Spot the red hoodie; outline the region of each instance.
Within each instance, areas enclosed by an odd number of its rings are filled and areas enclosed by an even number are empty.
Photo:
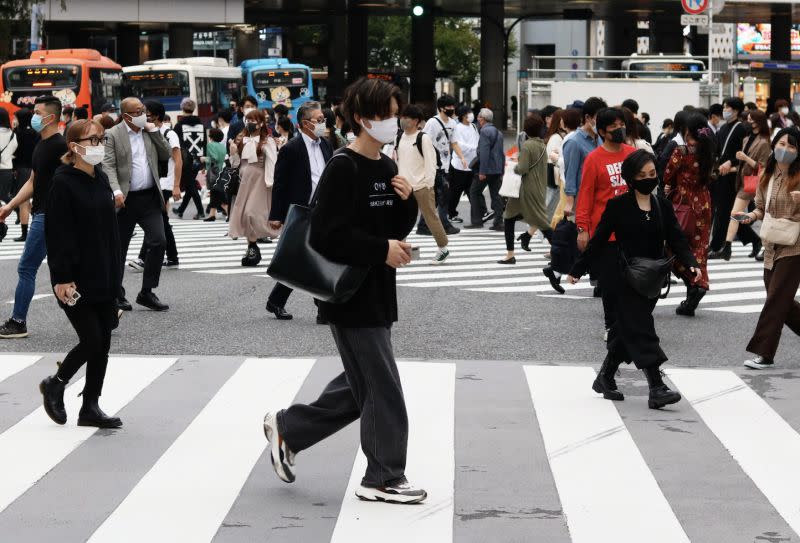
[[[588,232],[591,238],[599,222],[609,200],[628,191],[627,186],[621,175],[621,166],[626,157],[636,150],[633,147],[623,144],[620,151],[616,153],[611,153],[602,147],[598,147],[587,156],[584,162],[581,181],[576,204],[576,225]]]

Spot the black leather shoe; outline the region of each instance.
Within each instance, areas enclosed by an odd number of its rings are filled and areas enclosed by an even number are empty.
[[[624,395],[618,391],[614,375],[620,364],[612,363],[607,355],[603,363],[593,384],[592,388],[595,392],[603,394],[603,398],[614,401],[624,401]]]
[[[758,238],[753,241],[752,246],[752,250],[750,254],[747,256],[750,258],[756,258],[759,254],[761,250],[763,245],[761,240],[762,239]]]
[[[39,389],[43,396],[43,402],[44,410],[51,419],[58,424],[62,425],[67,422],[67,416],[63,400],[64,391],[67,383],[60,381],[56,376],[50,376],[40,382]]]
[[[530,243],[532,236],[528,232],[524,232],[516,239],[520,242],[522,250],[529,252],[531,251],[530,247]]]
[[[292,320],[293,316],[289,313],[283,307],[279,307],[273,303],[268,301],[266,306],[266,310],[271,313],[273,313],[278,320]]]
[[[699,287],[689,287],[687,291],[687,296],[686,300],[682,301],[676,309],[676,314],[686,316],[694,316],[697,308],[700,302],[707,292],[707,290]]]
[[[677,315],[691,317],[695,316],[694,310],[690,309],[686,299],[684,300],[677,306],[675,311]]]
[[[168,305],[161,302],[157,296],[152,292],[140,292],[137,296],[136,303],[150,309],[154,311],[165,311],[169,309]]]
[[[122,297],[117,299],[117,307],[119,310],[126,311],[132,311],[132,306],[128,300],[124,297]]]
[[[449,223],[445,229],[445,233],[448,235],[455,235],[459,234],[461,230]]]
[[[542,273],[547,277],[553,289],[560,294],[565,294],[565,289],[560,285],[561,279],[555,275],[554,271],[550,265],[542,269]]]
[[[655,388],[651,388],[649,392],[648,407],[651,409],[659,409],[665,406],[679,402],[682,398],[679,393],[668,388],[667,385],[662,385]]]
[[[759,262],[763,262],[765,258],[764,255],[764,249],[762,248],[758,254],[759,255],[755,256],[755,260]]]
[[[425,228],[421,227],[417,227],[416,231],[416,235],[421,236],[432,236],[432,233],[429,228],[425,227]]]
[[[320,315],[318,314],[316,318],[316,324],[319,325],[329,325],[329,321],[324,318]]]
[[[517,263],[516,258],[514,257],[509,258],[511,259],[504,259],[497,261],[498,264],[509,265],[513,265]]]
[[[483,224],[467,224],[462,227],[464,229],[481,229],[483,228]]]
[[[505,230],[505,228],[503,224],[493,224],[489,229],[493,231],[504,232]]]
[[[246,253],[244,257],[242,258],[241,265],[245,267],[256,267],[260,262],[262,258],[261,255],[260,250],[257,245],[255,245],[248,248]]]
[[[78,426],[83,426],[103,428],[117,428],[123,425],[120,418],[116,417],[110,417],[101,410],[98,404],[98,398],[93,396],[91,397],[84,395],[82,408],[79,413]]]
[[[711,251],[708,255],[709,260],[721,259],[727,261],[731,260],[732,254],[732,246],[730,242],[726,242],[723,248],[718,251]]]

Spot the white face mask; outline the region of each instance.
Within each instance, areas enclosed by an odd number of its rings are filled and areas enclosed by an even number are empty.
[[[467,117],[467,119],[469,123],[473,123],[475,118],[473,113],[469,113]]]
[[[217,128],[218,126],[216,121],[211,121],[211,127],[213,128]]]
[[[84,150],[84,154],[79,156],[87,163],[93,166],[100,164],[103,160],[105,153],[105,149],[104,145],[92,146],[83,146],[76,144],[78,147],[82,147]]]
[[[243,118],[247,116],[250,112],[255,111],[255,108],[251,107],[246,107],[242,109],[242,116]]]
[[[364,124],[364,120],[361,121],[361,126],[366,130],[369,135],[382,144],[393,142],[396,136],[398,129],[397,119],[393,117],[385,120],[369,120],[371,128],[366,127]]]
[[[147,119],[146,114],[142,113],[141,115],[135,117],[130,115],[128,115],[131,123],[136,127],[141,129],[145,127],[147,123]]]
[[[787,107],[783,107],[780,109],[780,113],[783,115],[788,115],[789,113],[789,108]]]
[[[171,123],[167,122],[163,122],[165,123],[161,123],[163,124],[161,125],[167,129],[171,129],[172,126]]]
[[[353,143],[357,139],[354,133],[352,132],[348,132],[346,135],[346,139],[348,143]]]
[[[314,134],[317,138],[321,138],[325,136],[327,128],[325,124],[322,124],[314,123],[314,128],[313,130]]]

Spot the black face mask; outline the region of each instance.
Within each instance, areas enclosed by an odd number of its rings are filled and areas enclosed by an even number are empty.
[[[448,109],[444,110],[444,112],[447,116],[452,118],[455,114],[455,110],[454,109],[450,110],[451,109]]]
[[[255,133],[257,130],[257,123],[252,122],[248,122],[246,126],[249,133]]]
[[[643,178],[645,179],[634,180],[632,185],[635,190],[642,194],[651,194],[658,185],[659,181],[658,177],[653,177],[651,178]]]
[[[621,127],[608,132],[607,130],[607,136],[611,142],[619,144],[624,143],[626,135],[626,127]]]

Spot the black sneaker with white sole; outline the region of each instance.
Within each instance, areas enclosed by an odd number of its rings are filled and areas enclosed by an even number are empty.
[[[273,468],[278,477],[283,481],[287,483],[291,483],[295,481],[295,475],[291,468],[295,465],[295,455],[289,448],[283,440],[278,429],[277,414],[273,412],[266,413],[263,425],[264,432],[270,446],[270,457]]]
[[[15,339],[24,338],[28,336],[26,324],[27,323],[18,321],[10,317],[0,328],[0,338],[5,339]]]
[[[750,369],[758,370],[769,369],[774,368],[774,361],[760,356],[756,356],[753,358],[745,361],[744,366]]]
[[[406,479],[388,486],[375,488],[361,485],[355,492],[356,496],[360,499],[366,501],[380,501],[393,504],[415,504],[423,502],[427,497],[427,493],[424,489],[414,488]]]
[[[131,260],[127,262],[127,266],[133,270],[134,271],[139,273],[143,271],[145,264],[143,260],[139,259],[134,259],[136,260]]]

